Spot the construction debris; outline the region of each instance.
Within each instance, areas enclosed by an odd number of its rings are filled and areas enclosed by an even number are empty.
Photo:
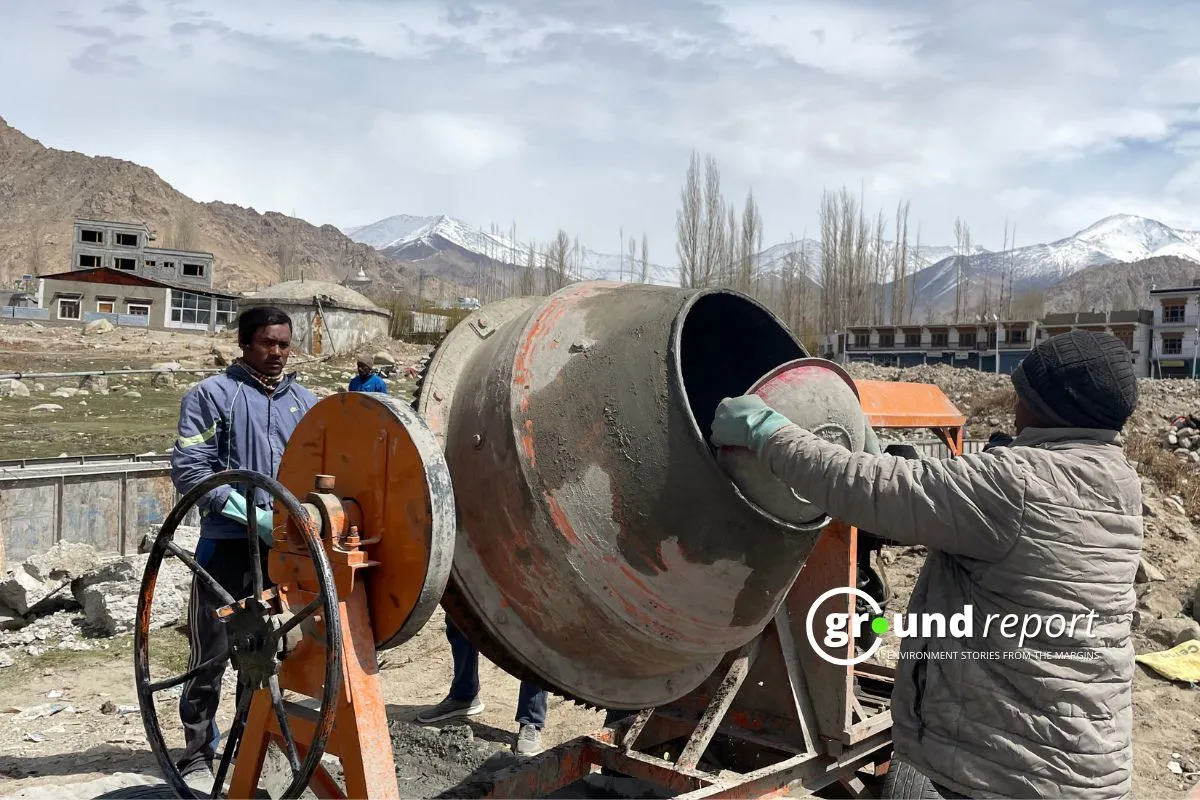
[[[0,583],[0,656],[12,663],[4,649],[21,649],[33,656],[52,649],[93,650],[94,641],[127,632],[134,627],[141,582],[148,558],[144,553],[123,557],[102,556],[87,544],[61,542],[43,554],[31,557],[8,572]],[[192,579],[191,571],[175,558],[168,558],[161,564],[151,619],[156,628],[172,626],[183,622]],[[176,539],[189,551],[194,550],[198,528],[179,528]]]

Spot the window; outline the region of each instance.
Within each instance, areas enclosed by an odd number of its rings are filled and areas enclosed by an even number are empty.
[[[172,322],[193,325],[201,325],[208,326],[211,321],[211,297],[207,295],[201,295],[188,292],[174,291],[172,295],[171,316]]]
[[[172,261],[164,261],[162,264],[162,268],[165,270],[174,270],[176,264]]]
[[[1006,340],[1008,344],[1024,344],[1028,342],[1028,330],[1023,328],[1021,329],[1014,329],[1007,332]]]
[[[959,347],[975,347],[977,343],[977,331],[959,331]]]
[[[855,333],[853,339],[853,346],[856,348],[865,348],[869,347],[869,333]]]
[[[110,300],[108,301],[97,301],[97,312],[100,313],[110,314],[115,313],[115,302]]]
[[[936,347],[945,347],[948,343],[948,333],[946,332],[936,331],[931,333],[931,346]]]
[[[155,267],[156,265],[156,261],[154,260],[147,260],[143,262],[146,267]]]
[[[78,266],[81,268],[98,268],[102,266],[102,257],[97,255],[83,254],[79,254]]]
[[[82,229],[80,235],[80,242],[102,244],[104,239],[102,231],[89,229]]]
[[[58,301],[58,319],[65,319],[76,320],[80,319],[80,300],[77,298],[60,298]]]
[[[885,348],[894,347],[894,332],[889,332],[887,333],[880,333],[879,338],[879,346]]]
[[[149,304],[135,303],[127,303],[126,308],[126,314],[133,316],[149,316],[149,312],[150,308]]]
[[[138,234],[122,233],[116,233],[115,242],[118,246],[127,247],[138,247]]]
[[[920,332],[905,332],[904,339],[905,347],[920,347],[921,341],[921,336]]]
[[[114,259],[114,266],[116,269],[123,270],[132,271],[136,270],[136,259],[132,258],[123,258],[119,257]]]
[[[233,299],[215,298],[215,305],[216,305],[214,318],[216,324],[227,327],[231,325],[236,315],[235,301]]]
[[[1162,346],[1161,353],[1164,355],[1182,355],[1182,336],[1164,336],[1162,339]]]
[[[205,273],[205,268],[203,264],[189,263],[182,263],[182,275],[190,277],[203,277]]]
[[[1184,321],[1186,305],[1183,303],[1164,303],[1162,309],[1162,321],[1165,323],[1178,323]]]
[[[1114,335],[1119,339],[1128,351],[1133,352],[1133,330],[1119,330],[1114,332]]]

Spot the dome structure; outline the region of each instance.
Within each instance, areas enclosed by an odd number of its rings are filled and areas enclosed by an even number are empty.
[[[238,313],[253,307],[270,306],[279,308],[291,317],[293,330],[293,349],[315,355],[345,354],[368,342],[388,337],[392,314],[349,287],[330,282],[301,279],[279,283],[238,301]]]

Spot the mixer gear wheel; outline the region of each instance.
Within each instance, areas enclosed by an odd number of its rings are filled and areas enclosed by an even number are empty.
[[[141,585],[134,636],[135,684],[148,742],[167,782],[178,798],[196,797],[172,760],[158,718],[154,695],[231,663],[237,676],[237,706],[214,779],[212,797],[222,791],[237,752],[253,697],[261,690],[269,690],[293,778],[281,796],[292,799],[302,795],[320,762],[334,725],[338,693],[342,680],[342,629],[334,579],[320,536],[320,530],[291,492],[273,478],[247,470],[228,470],[206,478],[184,495],[167,516],[151,549]],[[319,591],[309,603],[293,614],[281,612],[275,591],[264,586],[262,543],[254,529],[255,515],[249,515],[247,539],[253,570],[253,595],[238,601],[172,539],[179,525],[202,496],[218,486],[240,484],[249,509],[254,509],[256,495],[262,490],[283,506],[304,540],[313,565]],[[163,559],[169,553],[185,563],[198,581],[225,602],[222,618],[228,626],[229,648],[223,653],[173,678],[151,681],[148,649],[154,590]],[[281,655],[292,632],[304,623],[322,630],[318,635],[326,654],[322,696],[311,739],[301,761],[287,718],[278,676]]]

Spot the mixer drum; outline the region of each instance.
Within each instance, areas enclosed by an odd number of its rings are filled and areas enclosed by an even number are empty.
[[[443,442],[456,493],[459,529],[445,606],[448,614],[486,656],[511,672],[553,691],[603,708],[634,709],[663,705],[695,689],[726,654],[755,638],[769,622],[819,535],[815,528],[791,525],[750,502],[720,467],[708,439],[715,408],[723,397],[743,394],[777,366],[807,356],[802,346],[768,310],[746,296],[723,290],[699,290],[608,282],[575,283],[548,297],[510,299],[486,306],[457,325],[436,352],[419,387],[418,410]]]

